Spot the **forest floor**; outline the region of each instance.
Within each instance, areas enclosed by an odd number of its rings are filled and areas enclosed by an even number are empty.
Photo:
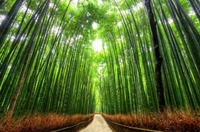
[[[100,114],[96,114],[94,117],[94,118],[91,124],[86,127],[86,128],[80,131],[81,132],[112,132],[112,131],[109,127],[105,120],[104,119]]]
[[[128,126],[133,127],[148,129],[155,130],[159,130],[167,132],[172,132],[176,131],[181,132],[200,132],[200,114],[196,112],[188,111],[189,112],[178,110],[173,112],[170,111],[166,111],[162,113],[148,113],[144,114],[140,113],[141,114],[131,114],[125,115],[121,114],[113,115],[103,114],[103,116],[111,121],[112,121],[119,124]],[[118,126],[117,130],[119,128]]]
[[[50,131],[59,129],[72,126],[84,121],[86,121],[92,118],[93,118],[94,114],[84,115],[73,115],[71,116],[67,115],[49,114],[41,114],[36,115],[27,115],[16,120],[12,119],[13,120],[9,120],[5,118],[4,119],[0,119],[0,132],[48,132]],[[79,129],[81,129],[80,127]]]

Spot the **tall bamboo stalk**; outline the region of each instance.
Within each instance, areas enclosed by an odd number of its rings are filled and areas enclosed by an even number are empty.
[[[152,33],[154,47],[155,55],[155,70],[156,76],[155,78],[158,97],[160,111],[163,112],[166,107],[166,105],[164,95],[164,90],[162,80],[162,76],[161,71],[162,61],[163,59],[160,53],[160,47],[158,38],[156,25],[157,23],[154,18],[154,16],[151,5],[151,0],[145,0],[145,5],[147,9],[150,25]]]
[[[34,40],[37,32],[39,28],[40,23],[42,20],[44,14],[48,7],[48,5],[50,1],[48,0],[47,0],[44,5],[44,8],[41,14],[39,15],[38,20],[38,21],[30,39],[29,42],[30,45],[27,45],[27,49],[24,60],[22,68],[17,85],[15,89],[15,91],[13,95],[12,100],[9,107],[7,116],[9,120],[11,118],[12,118],[16,103],[17,100],[22,86],[24,80],[24,76],[26,71],[27,66],[30,55],[30,54],[32,51],[34,44]]]

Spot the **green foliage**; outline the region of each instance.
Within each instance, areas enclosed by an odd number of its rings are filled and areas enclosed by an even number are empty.
[[[34,113],[46,113],[51,112],[72,114],[79,113],[85,114],[94,112],[95,110],[113,114],[120,113],[124,113],[154,111],[158,111],[159,107],[155,84],[155,65],[154,51],[151,32],[147,14],[144,4],[144,0],[135,0],[117,1],[102,0],[103,4],[98,4],[98,0],[80,1],[76,6],[73,1],[59,0],[44,0],[40,1],[34,0],[28,0],[23,3],[24,10],[20,9],[16,14],[6,33],[6,38],[0,45],[0,114],[4,114],[8,111],[18,84],[22,81],[14,112],[16,116],[29,112]],[[161,46],[160,50],[164,59],[162,67],[162,80],[164,84],[165,96],[167,107],[173,109],[177,108],[198,110],[200,103],[199,91],[200,83],[200,48],[199,44],[200,34],[200,29],[197,9],[198,5],[195,6],[192,0],[154,0],[152,3],[153,11],[158,25],[157,30]],[[0,15],[7,15],[14,3],[12,0],[6,0],[0,11]],[[91,43],[97,38],[102,40],[103,44],[103,50],[99,52],[94,51]],[[91,26],[95,22],[99,25],[96,30]],[[193,10],[197,14],[188,14]]]

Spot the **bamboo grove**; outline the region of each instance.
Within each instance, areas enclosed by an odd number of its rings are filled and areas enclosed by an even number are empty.
[[[13,12],[11,16],[16,15],[12,21],[6,20],[6,26],[3,26],[1,31],[7,32],[5,41],[1,44],[0,59],[1,57],[0,92],[1,112],[5,113],[13,108],[16,115],[21,115],[28,112],[35,113],[49,113],[51,112],[72,114],[77,113],[81,113],[85,114],[94,112],[95,106],[94,85],[92,80],[93,72],[91,69],[92,63],[91,49],[87,47],[90,36],[82,29],[88,27],[84,20],[87,19],[86,9],[72,10],[71,2],[62,2],[57,0],[52,3],[48,0],[40,1],[24,1],[19,4],[20,0],[17,0],[10,9],[19,8],[17,13]],[[6,1],[4,6],[11,5],[10,1]],[[14,100],[17,100],[16,105],[12,104]],[[20,6],[26,7],[21,9]],[[3,38],[3,32],[1,34]]]
[[[199,24],[200,20],[200,0],[86,0],[79,0],[75,5],[75,0],[18,0],[14,1],[10,0],[0,1],[0,18],[4,16],[4,19],[0,19],[0,115],[9,114],[18,116],[27,113],[53,113],[74,114],[78,113],[85,114],[92,113],[96,111],[100,111],[111,114],[138,112],[160,111],[162,106],[167,109],[199,110],[200,102],[200,28]],[[91,44],[97,37],[103,41],[103,49],[98,52],[94,51]],[[156,50],[160,52],[159,57],[163,59],[160,65],[160,83],[162,83],[162,87],[158,87],[158,82],[156,66],[158,63],[156,54]],[[98,28],[94,29],[91,24],[98,23]],[[149,13],[153,15],[153,25],[152,25]],[[158,43],[155,46],[155,37]],[[151,29],[154,25],[154,31]]]
[[[165,98],[164,108],[173,110],[177,109],[192,110],[199,110],[200,100],[199,96],[200,92],[199,86],[200,84],[200,71],[199,67],[200,53],[200,49],[199,45],[200,39],[200,30],[198,17],[199,13],[199,0],[190,0],[185,1],[177,0],[139,0],[131,1],[126,1],[116,1],[112,3],[117,8],[113,9],[118,14],[113,17],[112,25],[103,25],[108,27],[103,29],[102,38],[106,44],[104,50],[105,61],[102,61],[102,70],[100,86],[101,92],[102,110],[107,113],[114,114],[119,113],[123,113],[157,111],[161,110],[159,99]],[[158,47],[153,44],[155,37],[151,29],[151,24],[148,16],[149,12],[147,3],[151,1],[151,6],[154,19],[152,24],[157,25],[156,29],[157,37],[162,58],[161,75],[163,85],[163,89],[157,89],[156,66],[159,62],[156,61],[155,51]]]

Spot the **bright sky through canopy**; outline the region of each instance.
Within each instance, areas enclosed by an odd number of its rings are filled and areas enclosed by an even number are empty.
[[[98,24],[95,22],[93,22],[92,25],[92,27],[94,30],[98,28]]]
[[[92,42],[92,46],[95,52],[100,52],[102,49],[102,41],[98,39]]]

